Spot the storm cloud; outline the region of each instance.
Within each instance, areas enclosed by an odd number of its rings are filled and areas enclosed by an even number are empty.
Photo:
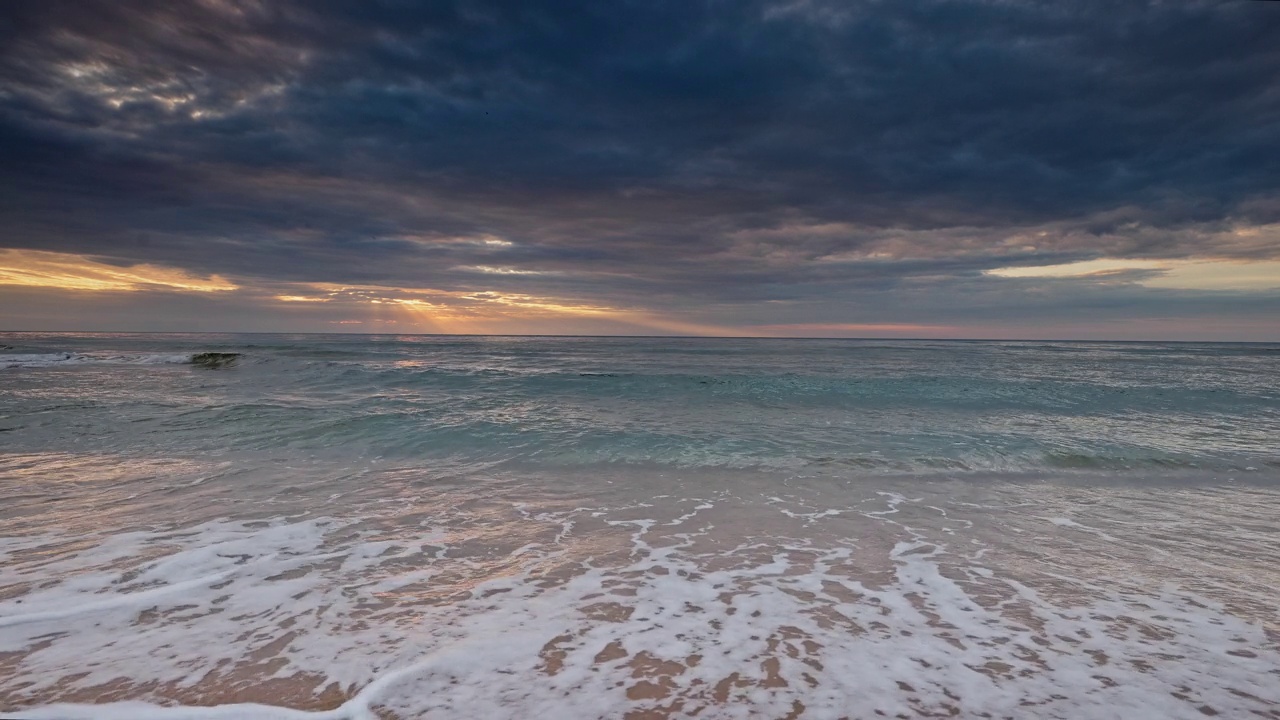
[[[1227,324],[1242,338],[1280,337],[1280,271],[1272,285],[1157,287],[1150,281],[1167,273],[1149,261],[1271,266],[1280,259],[1280,2],[1014,2],[1001,0],[711,2],[308,2],[9,0],[0,11],[0,241],[18,265],[67,258],[109,266],[167,268],[159,277],[219,278],[228,289],[185,299],[203,309],[133,323],[140,330],[222,311],[221,329],[236,329],[257,312],[278,313],[277,330],[348,321],[339,308],[379,298],[478,316],[497,308],[514,323],[521,311],[555,313],[532,331],[696,331],[710,326],[756,332],[904,324],[960,335],[1055,327],[1088,337],[1087,322]],[[0,319],[13,326],[73,324],[88,287],[53,302],[30,284],[5,286],[0,275]],[[991,270],[1065,265],[1104,258],[1146,262],[1131,271],[1073,277],[1001,276]],[[137,281],[132,309],[200,283]]]

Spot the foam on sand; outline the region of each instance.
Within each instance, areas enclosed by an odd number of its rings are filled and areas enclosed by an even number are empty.
[[[403,717],[667,717],[848,717],[941,715],[1070,718],[1243,716],[1280,708],[1280,651],[1266,621],[1168,578],[1109,577],[1105,568],[1083,577],[1064,553],[1036,573],[1021,570],[1013,551],[974,531],[961,503],[889,491],[826,508],[788,495],[746,498],[726,492],[696,497],[673,496],[601,506],[477,499],[433,506],[392,504],[382,513],[259,522],[219,521],[186,528],[122,533],[62,552],[55,536],[6,539],[0,594],[0,707],[19,718],[289,718],[373,718],[387,709]],[[1028,514],[1028,527],[1083,537],[1081,552],[1118,558],[1129,540]],[[237,701],[270,684],[294,689],[275,698],[295,709]]]

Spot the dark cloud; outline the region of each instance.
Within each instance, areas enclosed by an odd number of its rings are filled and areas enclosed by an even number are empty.
[[[745,319],[787,307],[752,303],[862,297],[876,313],[899,312],[928,297],[934,313],[1048,313],[1011,282],[982,275],[994,267],[1062,263],[1098,257],[1267,259],[1279,256],[1280,175],[1280,5],[1260,2],[1004,2],[1000,0],[550,3],[477,0],[446,2],[9,0],[0,14],[0,246],[94,254],[116,263],[152,262],[259,283],[324,282],[526,292],[612,305],[729,308]],[[1074,283],[1097,300],[1135,309],[1173,299],[1131,283],[1122,292]],[[1229,313],[1231,301],[1196,295],[1198,306]]]

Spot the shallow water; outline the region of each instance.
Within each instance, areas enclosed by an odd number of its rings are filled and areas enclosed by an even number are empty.
[[[295,717],[475,717],[949,717],[1150,718],[1280,716],[1280,347],[1266,345],[295,336],[5,334],[0,363],[0,709],[22,717]],[[185,362],[202,350],[244,353],[233,368],[208,371]]]

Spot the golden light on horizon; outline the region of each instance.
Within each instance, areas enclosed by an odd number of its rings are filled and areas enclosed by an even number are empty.
[[[617,325],[615,330],[630,332],[647,330],[675,334],[724,337],[773,334],[770,328],[743,328],[702,322],[663,315],[644,308],[599,305],[573,299],[489,290],[451,290],[363,285],[343,285],[323,283],[306,283],[292,287],[289,292],[272,296],[278,302],[304,304],[333,303],[359,315],[362,319],[343,322],[368,326],[405,325],[429,332],[467,334],[505,334],[524,330],[520,323],[540,322],[543,329],[548,321],[599,320]]]
[[[277,302],[302,306],[328,304],[362,318],[342,321],[350,324],[385,325],[407,325],[430,332],[472,334],[509,331],[512,323],[553,318],[580,318],[589,317],[621,319],[636,312],[612,307],[588,304],[567,299],[488,290],[446,290],[435,288],[415,288],[369,285],[345,285],[326,283],[298,283],[270,297]]]
[[[711,316],[700,317],[702,309],[659,309],[638,305],[593,303],[593,298],[538,294],[466,284],[463,289],[317,282],[281,282],[262,279],[202,275],[180,268],[148,263],[117,265],[92,255],[30,250],[0,249],[0,286],[84,293],[184,293],[207,296],[234,293],[233,308],[273,308],[292,322],[308,324],[357,325],[368,332],[417,332],[447,334],[646,334],[739,337],[884,336],[930,337],[966,335],[964,327],[940,324],[892,322],[718,322]],[[1108,258],[1053,266],[996,268],[985,273],[993,278],[1078,280],[1087,283],[1131,284],[1152,288],[1235,292],[1280,287],[1280,260],[1242,261],[1221,259],[1169,260]],[[1008,331],[992,328],[983,332],[992,336],[1009,335]]]
[[[0,251],[0,285],[5,285],[87,291],[114,291],[133,292],[150,289],[162,289],[206,293],[238,290],[239,286],[218,275],[202,277],[180,269],[150,264],[138,264],[121,267],[97,260],[85,255],[44,251],[5,249]]]
[[[531,327],[555,331],[557,321],[591,320],[604,321],[615,332],[653,331],[664,334],[729,337],[754,336],[785,336],[814,331],[937,332],[938,326],[891,324],[789,324],[742,326],[724,325],[656,312],[644,307],[624,307],[596,304],[576,299],[492,290],[447,290],[437,288],[339,284],[322,282],[277,284],[256,291],[252,284],[239,285],[215,274],[204,278],[180,269],[148,264],[119,267],[82,255],[40,251],[0,250],[0,284],[77,291],[134,292],[146,290],[209,293],[243,290],[259,302],[294,307],[314,318],[316,311],[328,315],[330,324],[359,325],[369,328],[410,328],[414,331],[449,334],[520,333]]]

